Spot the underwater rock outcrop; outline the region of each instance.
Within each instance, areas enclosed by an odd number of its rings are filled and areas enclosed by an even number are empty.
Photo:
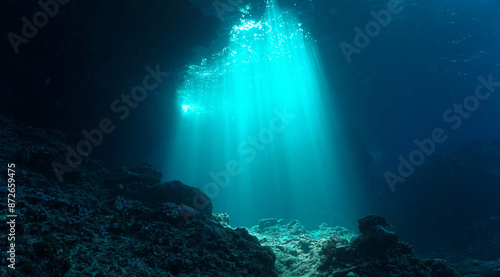
[[[278,220],[268,219],[262,221],[251,229],[252,234],[256,235],[262,244],[271,247],[276,254],[277,259],[276,266],[281,276],[437,276],[447,277],[458,276],[444,261],[436,259],[423,260],[416,258],[409,244],[399,241],[395,228],[387,223],[385,218],[381,216],[369,216],[359,220],[360,236],[342,227],[329,227],[324,224],[320,226],[319,230],[307,231],[295,220],[288,224],[284,224]]]
[[[385,218],[381,216],[369,216],[359,220],[359,227],[360,235],[354,239],[351,243],[337,247],[338,242],[336,238],[330,239],[329,244],[323,250],[325,257],[319,268],[321,270],[333,273],[327,276],[444,276],[457,276],[453,269],[449,268],[443,260],[421,260],[415,257],[411,246],[404,242],[399,241],[394,227],[388,224]]]
[[[64,182],[59,182],[51,166],[52,161],[64,161],[68,144],[77,143],[77,139],[56,131],[49,131],[28,127],[0,116],[0,163],[16,163],[16,204],[17,220],[16,271],[9,272],[5,264],[7,252],[1,251],[0,276],[25,276],[279,276],[458,276],[443,260],[422,260],[414,256],[411,246],[399,240],[395,229],[382,216],[370,216],[359,220],[360,236],[342,227],[330,227],[323,223],[318,230],[308,231],[296,220],[286,223],[280,219],[264,219],[251,229],[231,228],[227,214],[212,214],[213,204],[201,191],[177,181],[161,182],[161,174],[147,163],[136,167],[110,170],[88,156],[83,156],[80,164],[64,176]],[[5,249],[7,241],[7,227],[2,224],[0,239]],[[490,229],[479,225],[470,232],[477,233]],[[496,224],[494,217],[488,226]],[[469,266],[478,264],[471,260]],[[2,178],[1,187],[6,187]]]
[[[177,181],[160,183],[161,174],[147,164],[132,168],[123,168],[116,171],[110,170],[88,157],[82,157],[82,162],[70,173],[64,175],[64,182],[59,182],[51,167],[52,161],[64,161],[67,144],[71,145],[72,140],[66,135],[55,131],[47,131],[28,127],[0,116],[0,164],[16,163],[16,270],[10,270],[6,265],[7,251],[1,251],[0,276],[276,276],[274,255],[270,248],[261,246],[256,238],[250,235],[246,229],[239,228],[235,229],[228,228],[228,218],[222,215],[212,216],[212,203],[201,191]],[[0,237],[2,249],[7,247],[7,224],[1,224]],[[6,222],[4,214],[1,218]],[[2,181],[2,187],[7,187]]]
[[[184,184],[179,181],[173,181],[164,183],[160,183],[161,173],[148,164],[143,164],[138,167],[129,169],[123,168],[112,175],[105,178],[104,185],[111,188],[112,195],[124,195],[131,199],[139,200],[147,206],[152,208],[166,202],[174,203],[193,210],[200,213],[211,219],[213,206],[209,198],[197,188],[191,187]]]

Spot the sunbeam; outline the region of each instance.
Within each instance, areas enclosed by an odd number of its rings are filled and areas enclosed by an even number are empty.
[[[202,61],[199,66],[191,66],[182,86],[178,90],[179,110],[181,114],[165,171],[168,179],[178,179],[190,185],[197,186],[211,198],[218,210],[228,212],[234,225],[250,225],[265,217],[298,218],[305,224],[318,224],[329,219],[338,223],[339,218],[351,217],[350,192],[343,180],[336,156],[336,147],[342,145],[334,132],[338,127],[333,100],[328,95],[328,87],[323,77],[314,41],[290,12],[282,10],[271,0],[261,21],[244,20],[232,29],[228,46],[212,57]]]

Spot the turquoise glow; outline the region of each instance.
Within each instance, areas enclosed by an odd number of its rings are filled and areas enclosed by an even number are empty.
[[[249,225],[257,223],[258,219],[267,217],[288,218],[297,218],[306,224],[339,223],[340,219],[349,217],[352,208],[348,201],[352,196],[343,181],[336,156],[336,146],[341,145],[334,132],[338,127],[333,101],[328,97],[329,89],[324,83],[314,41],[289,12],[280,11],[275,3],[269,2],[264,17],[259,21],[242,19],[240,24],[232,29],[228,46],[212,57],[204,60],[199,65],[190,67],[186,79],[178,91],[180,117],[170,152],[168,165],[165,170],[167,179],[177,179],[189,185],[198,187],[212,198],[216,212],[228,212],[234,225]]]

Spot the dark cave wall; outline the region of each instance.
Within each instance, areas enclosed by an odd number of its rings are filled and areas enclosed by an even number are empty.
[[[33,25],[33,15],[45,11],[36,1],[8,1],[0,4],[3,11],[10,11],[0,19],[0,29],[4,38],[0,42],[2,63],[0,69],[1,112],[26,124],[42,128],[62,130],[82,138],[81,130],[98,128],[100,119],[112,118],[117,128],[111,134],[106,136],[101,147],[93,152],[94,157],[111,163],[131,161],[140,157],[155,155],[156,146],[167,139],[175,108],[175,86],[184,67],[192,56],[191,47],[206,46],[217,36],[215,31],[221,23],[217,18],[205,16],[186,0],[160,1],[127,1],[119,4],[99,1],[56,1],[50,8],[54,13],[43,26],[35,27],[38,31],[26,42],[13,46],[6,36],[10,33],[23,37],[24,16]],[[147,96],[123,121],[111,109],[111,103],[116,99],[121,100],[122,95],[129,95],[134,87],[142,84],[148,66],[154,69],[158,64],[161,71],[170,73],[157,88],[148,92]],[[32,31],[28,25],[24,30],[27,35]]]

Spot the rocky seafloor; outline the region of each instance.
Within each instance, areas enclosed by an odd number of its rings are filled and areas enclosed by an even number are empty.
[[[415,256],[410,245],[399,240],[396,230],[381,216],[368,216],[359,220],[359,235],[344,228],[321,225],[318,230],[308,231],[297,221],[286,222],[276,219],[264,219],[252,228],[231,228],[227,214],[212,214],[212,202],[199,190],[176,181],[160,182],[161,174],[148,164],[112,170],[84,155],[67,159],[70,152],[67,147],[78,143],[78,139],[59,132],[33,128],[0,116],[0,165],[15,163],[15,212],[17,216],[15,228],[15,269],[10,269],[8,235],[10,231],[5,223],[1,225],[1,276],[263,276],[457,276],[469,274],[464,266],[460,272],[453,269],[442,259],[420,259]],[[492,262],[483,271],[470,276],[498,276],[494,269],[499,263]],[[62,183],[54,172],[53,162],[60,162],[59,169],[64,171]],[[8,194],[6,178],[0,178],[1,193],[6,199]],[[1,215],[3,221],[7,221],[6,215]]]

